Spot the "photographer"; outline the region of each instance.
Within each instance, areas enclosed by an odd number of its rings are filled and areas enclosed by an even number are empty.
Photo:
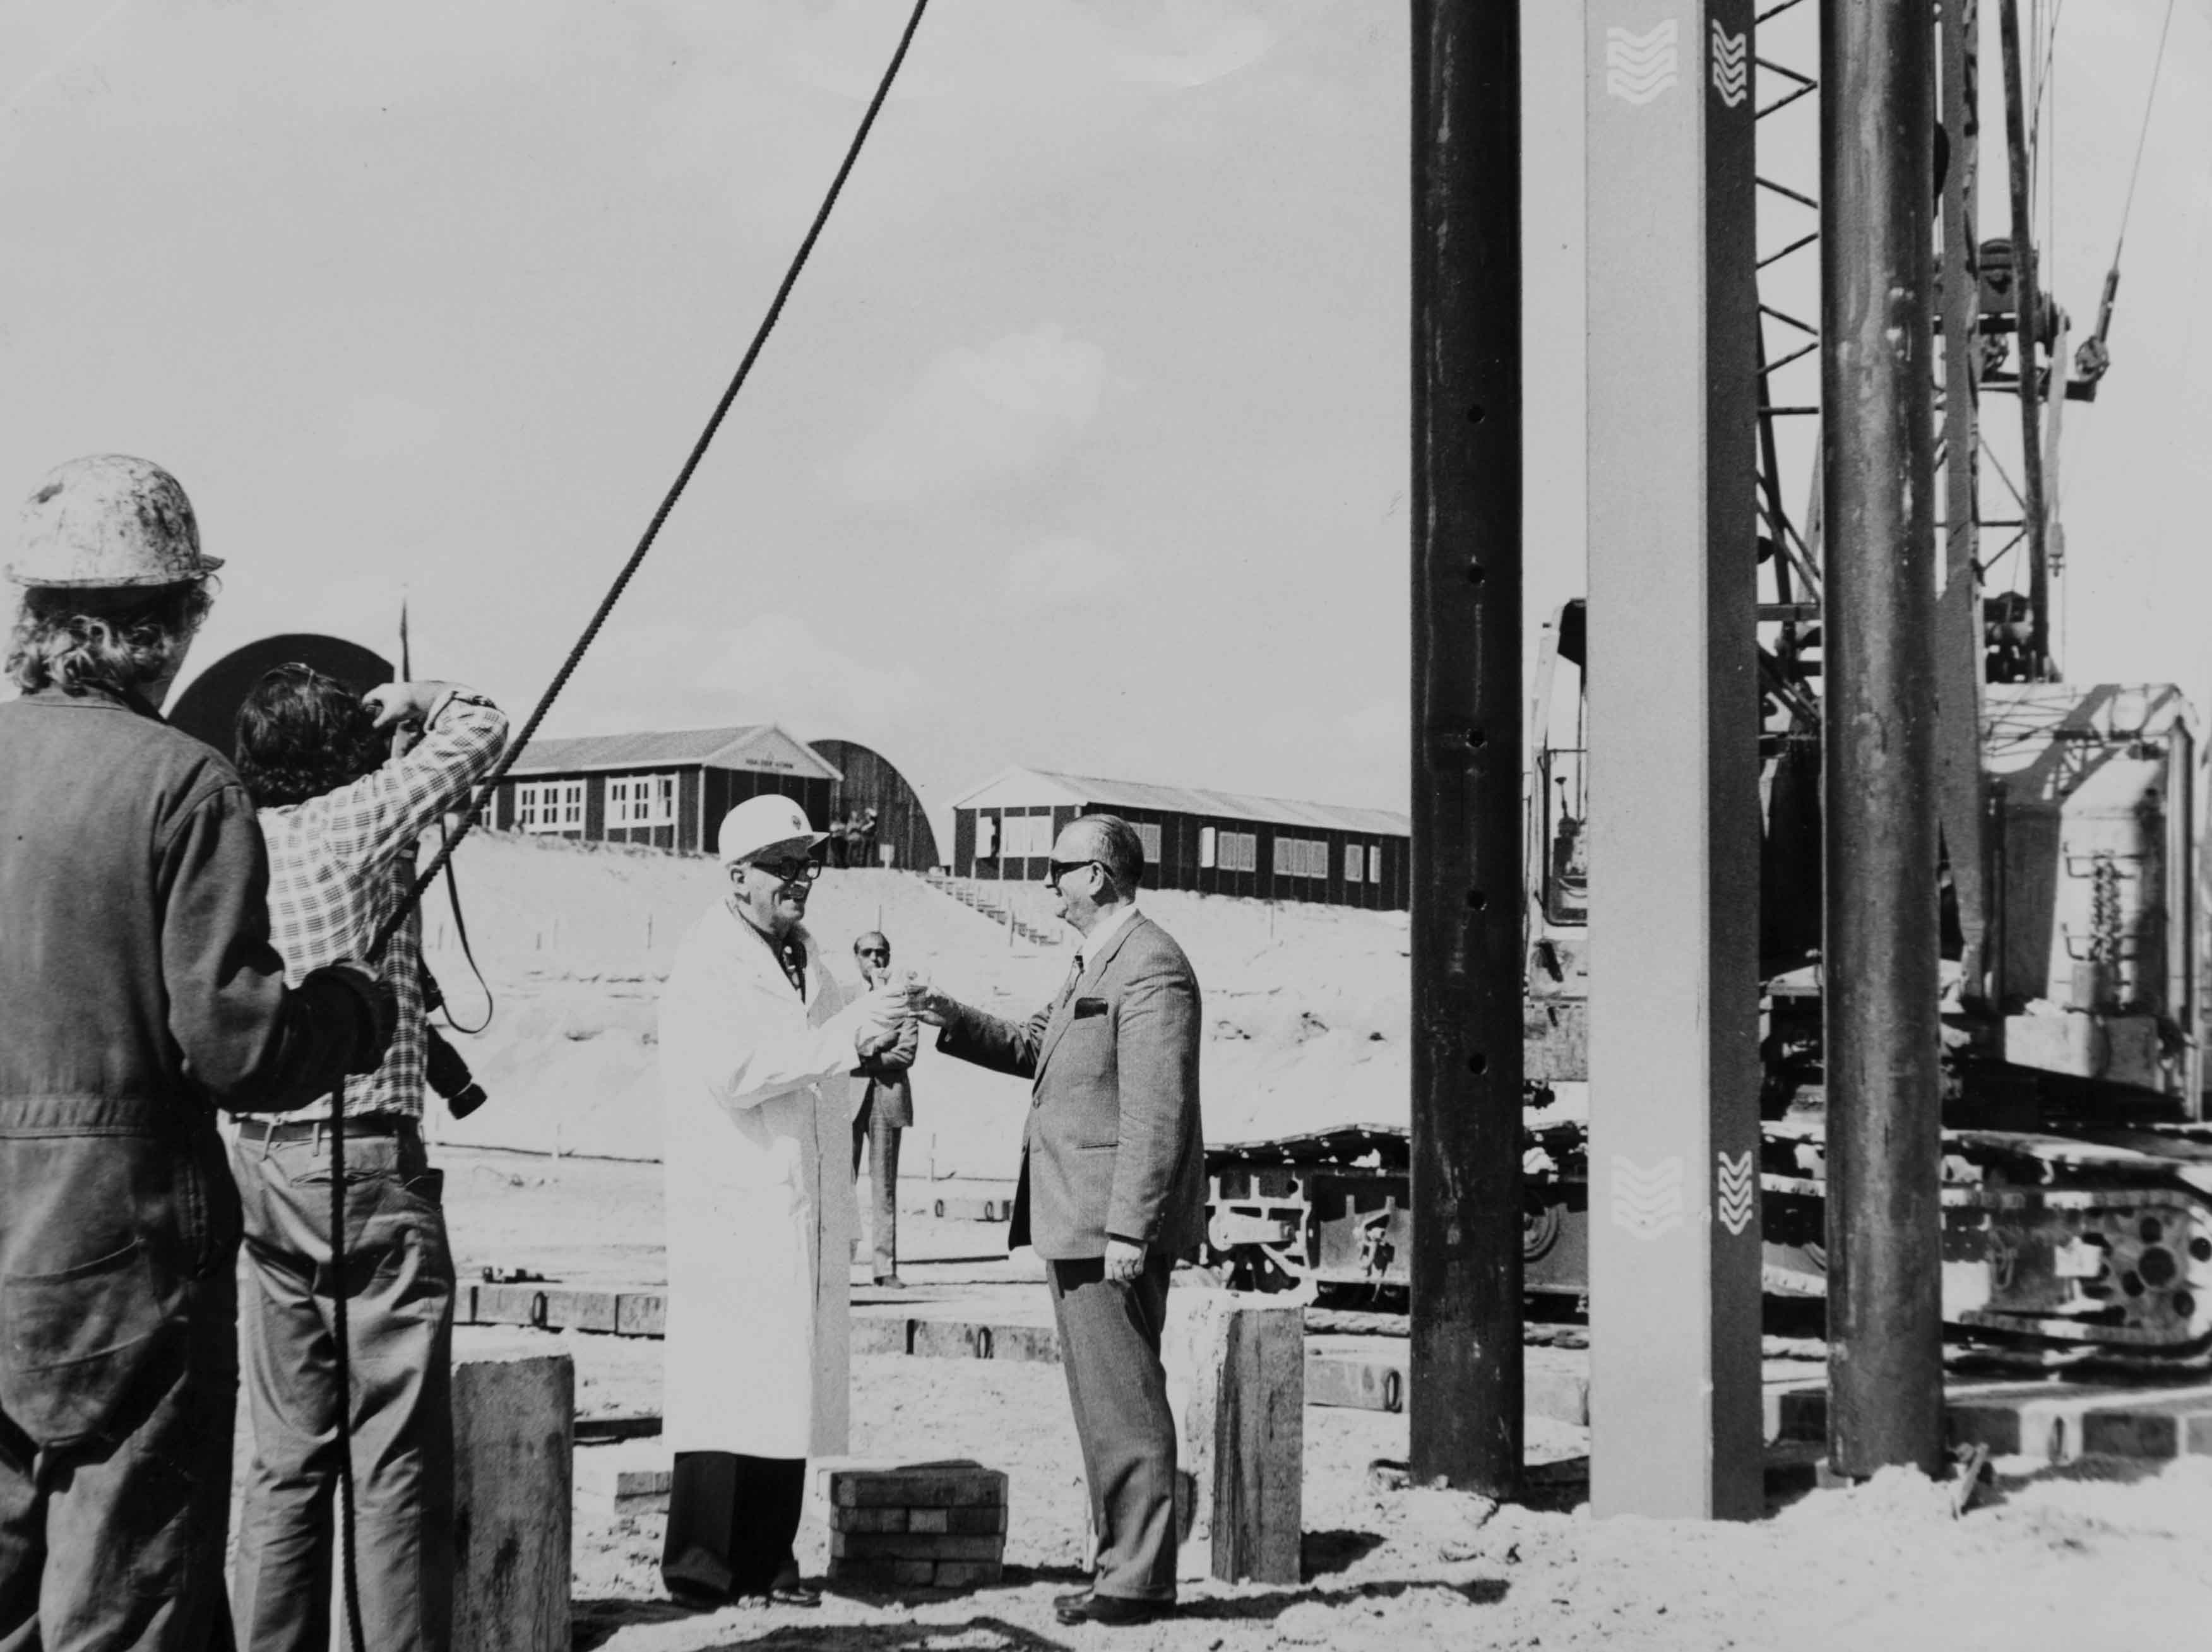
[[[441,1198],[441,1175],[429,1167],[419,1132],[428,1053],[419,913],[411,911],[373,963],[398,993],[398,1025],[384,1065],[346,1092],[346,1279],[332,1278],[327,1098],[281,1122],[242,1120],[232,1160],[246,1221],[240,1316],[255,1449],[245,1492],[234,1599],[240,1652],[328,1652],[339,1396],[331,1349],[333,1293],[347,1290],[358,1552],[365,1635],[378,1652],[445,1652],[452,1619],[453,1453],[449,1385],[453,1274]],[[275,940],[291,973],[364,949],[411,885],[417,837],[494,767],[507,731],[504,714],[472,692],[440,683],[389,683],[362,696],[331,678],[297,665],[271,671],[247,697],[237,717],[238,763],[269,843]],[[412,748],[393,754],[392,731],[419,724],[422,734]]]
[[[221,756],[161,721],[156,710],[212,600],[214,558],[202,555],[193,510],[173,477],[147,461],[109,455],[73,461],[48,475],[25,509],[8,574],[24,592],[5,665],[23,697],[0,708],[0,1647],[137,1647],[150,1652],[197,1652],[228,1643],[222,1594],[237,1375],[234,1260],[240,1219],[213,1109],[283,1108],[377,1065],[391,1030],[391,995],[333,950],[289,992],[269,935],[266,857],[246,794]]]

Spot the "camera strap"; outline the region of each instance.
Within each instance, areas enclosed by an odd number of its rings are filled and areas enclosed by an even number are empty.
[[[453,1012],[450,999],[445,999],[442,1007],[449,1025],[454,1030],[467,1036],[481,1033],[488,1028],[495,1011],[495,999],[474,957],[468,935],[453,864],[448,856],[443,869],[458,943],[486,1001],[482,1021],[473,1027],[463,1025]],[[441,841],[446,829],[441,826]]]

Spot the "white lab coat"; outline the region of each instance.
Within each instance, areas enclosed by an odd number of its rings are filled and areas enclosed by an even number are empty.
[[[849,1365],[848,1254],[856,1224],[849,1134],[866,1081],[852,1078],[860,993],[828,975],[820,948],[799,928],[809,961],[804,1003],[758,932],[718,900],[685,936],[660,999],[659,1047],[664,1097],[668,1279],[662,1438],[672,1451],[714,1450],[785,1459],[843,1454],[848,1449]]]

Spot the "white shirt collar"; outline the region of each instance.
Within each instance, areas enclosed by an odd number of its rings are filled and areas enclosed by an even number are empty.
[[[1094,928],[1088,936],[1079,936],[1078,949],[1085,961],[1086,969],[1099,957],[1109,940],[1139,914],[1136,902],[1132,899],[1119,903],[1113,910],[1113,914]]]

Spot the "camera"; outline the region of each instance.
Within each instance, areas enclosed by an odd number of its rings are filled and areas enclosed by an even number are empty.
[[[452,1118],[465,1120],[489,1098],[464,1059],[438,1029],[425,1021],[425,1076],[429,1087],[445,1102]],[[444,1006],[442,990],[426,968],[421,975],[426,1017]]]

